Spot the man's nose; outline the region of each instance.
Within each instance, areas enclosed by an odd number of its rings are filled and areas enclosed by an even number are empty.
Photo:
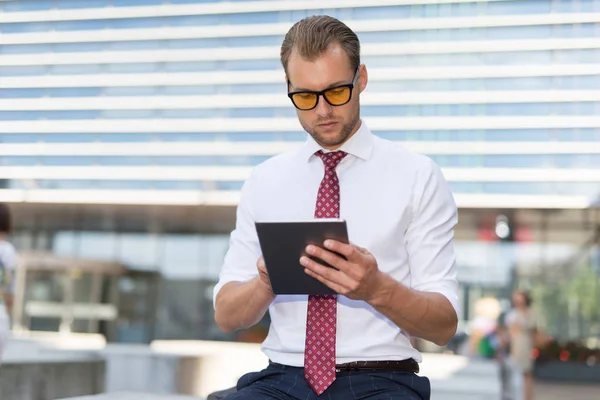
[[[318,116],[321,117],[326,117],[330,115],[332,111],[332,106],[325,100],[324,96],[321,95],[318,100],[318,103],[315,109]]]

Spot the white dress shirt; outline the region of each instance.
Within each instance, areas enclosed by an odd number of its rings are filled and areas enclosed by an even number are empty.
[[[379,268],[405,286],[421,291],[441,293],[449,300],[458,314],[458,286],[453,245],[453,230],[457,220],[457,211],[453,197],[439,168],[429,158],[411,152],[401,145],[376,137],[362,121],[360,129],[339,149],[349,153],[336,168],[340,183],[340,218],[346,220],[350,242],[369,250],[376,258]],[[322,148],[310,137],[302,147],[271,158],[256,167],[242,188],[236,223],[218,282],[214,289],[214,299],[224,284],[233,281],[246,281],[258,276],[256,263],[261,253],[254,221],[313,220],[318,189],[324,174],[323,160],[313,154]],[[336,351],[337,363],[365,360],[400,360],[411,358],[421,362],[421,354],[409,343],[409,335],[364,301],[357,301],[338,295]],[[261,349],[274,362],[294,366],[303,366],[308,296],[304,295],[278,295],[269,308],[271,327]]]

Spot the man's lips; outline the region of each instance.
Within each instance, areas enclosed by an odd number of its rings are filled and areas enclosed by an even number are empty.
[[[329,121],[327,122],[326,122],[318,124],[319,127],[323,127],[326,128],[331,127],[337,124],[337,121]]]

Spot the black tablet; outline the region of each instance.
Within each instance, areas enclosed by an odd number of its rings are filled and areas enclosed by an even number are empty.
[[[332,239],[349,244],[346,221],[337,219],[317,219],[307,221],[257,222],[255,224],[262,252],[273,291],[276,295],[289,294],[335,294],[335,292],[316,279],[306,274],[303,267],[298,260],[304,255],[314,259],[305,252],[306,246],[312,244],[322,247],[325,240]],[[322,264],[329,266],[319,259]]]

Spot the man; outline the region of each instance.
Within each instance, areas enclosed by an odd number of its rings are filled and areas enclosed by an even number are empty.
[[[239,380],[236,391],[225,399],[430,399],[429,379],[415,375],[422,355],[409,344],[411,336],[423,338],[441,345],[446,344],[456,331],[458,294],[452,239],[457,213],[453,198],[438,168],[426,157],[412,153],[401,146],[375,137],[360,118],[359,97],[367,86],[368,76],[366,67],[360,63],[360,43],[354,32],[338,20],[327,16],[314,16],[296,23],[287,34],[280,50],[288,88],[288,95],[296,108],[299,122],[310,136],[301,148],[276,156],[256,167],[242,189],[236,224],[218,283],[214,289],[215,319],[222,330],[228,332],[253,326],[269,311],[271,319],[270,331],[262,346],[271,363],[264,371],[246,374]],[[303,256],[299,261],[307,273],[336,291],[336,296],[275,296],[272,291],[255,230],[254,221],[311,219],[320,218],[345,218],[352,244],[328,241],[321,246],[308,246],[307,253],[334,266],[337,271]],[[342,253],[348,260],[335,256],[333,252]]]

